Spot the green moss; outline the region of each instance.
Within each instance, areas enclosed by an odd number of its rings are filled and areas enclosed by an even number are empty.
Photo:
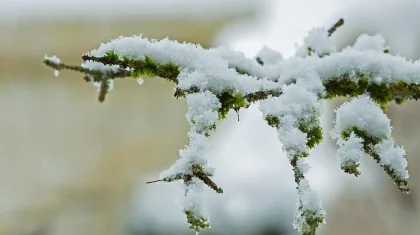
[[[133,59],[125,56],[121,58],[121,57],[112,50],[105,53],[104,57],[96,57],[85,55],[81,58],[84,60],[90,60],[102,63],[108,65],[118,65],[125,69],[125,68],[129,68],[133,69],[130,74],[131,77],[137,78],[143,76],[150,77],[154,77],[156,76],[161,77],[176,84],[178,83],[177,78],[181,70],[181,68],[173,63],[161,63],[154,61],[151,57],[147,56],[143,59]]]
[[[311,54],[313,51],[312,47],[308,46],[307,49],[308,55],[312,55]]]
[[[280,127],[280,121],[279,117],[271,115],[267,115],[264,119],[267,121],[268,125],[277,129]]]
[[[227,114],[232,109],[238,112],[241,108],[248,108],[249,104],[241,93],[233,90],[229,90],[217,95],[217,97],[221,104],[221,106],[218,110],[219,119],[221,120],[225,119]]]
[[[383,110],[385,110],[385,106],[392,100],[392,94],[391,90],[387,84],[376,84],[372,83],[367,86],[366,90],[369,94],[369,95],[374,101],[378,103]]]
[[[177,99],[183,97],[181,98],[185,98],[186,94],[189,94],[196,93],[200,92],[200,89],[197,87],[193,86],[187,90],[180,89],[179,87],[176,87],[174,95]]]
[[[300,155],[302,156],[295,155],[290,162],[290,163],[293,168],[295,180],[295,181],[299,186],[300,181],[305,178],[304,177],[303,173],[301,172],[297,166],[297,160],[300,158],[305,157],[308,155],[304,156]]]
[[[173,182],[179,180],[184,179],[185,174],[183,174],[179,173],[181,174],[176,174],[172,176],[164,178],[163,180],[166,182]]]
[[[386,138],[385,136],[381,138],[376,137],[369,135],[368,131],[367,130],[359,129],[358,127],[354,126],[349,128],[348,129],[341,132],[341,135],[344,140],[348,140],[352,132],[353,133],[364,140],[364,144],[369,145],[374,145],[380,142],[382,138],[383,139]]]
[[[299,130],[307,134],[307,145],[309,148],[313,148],[322,141],[323,137],[322,135],[323,133],[322,127],[318,126],[311,128],[310,129],[302,124],[299,125]]]
[[[119,55],[114,52],[116,51],[112,50],[107,52],[106,52],[104,56],[103,55],[103,59],[102,63],[107,64],[113,64],[117,63],[120,59]]]
[[[395,98],[394,100],[398,103],[397,99],[398,100],[404,100],[404,96],[405,97],[411,98],[416,100],[420,99],[420,85],[414,84],[408,84],[402,81],[399,81],[390,85],[390,89],[391,89],[393,94],[394,94]]]
[[[420,99],[420,85],[416,84],[409,84],[403,81],[399,81],[389,84],[383,84],[369,83],[368,76],[360,74],[355,75],[360,78],[358,82],[351,81],[348,75],[345,74],[341,77],[335,77],[323,82],[327,92],[326,99],[330,99],[336,97],[353,97],[367,93],[374,101],[378,103],[383,110],[385,110],[386,106],[389,102],[394,101],[398,104],[402,103],[408,98],[417,100]]]
[[[214,124],[209,126],[203,127],[205,128],[197,131],[201,134],[203,134],[207,137],[210,137],[210,133],[215,130],[216,130],[216,124]],[[195,121],[193,120],[190,121],[192,122],[190,123],[195,124]]]
[[[210,228],[210,225],[209,220],[201,216],[197,218],[191,210],[184,210],[184,213],[187,217],[187,221],[190,225],[190,227],[188,228],[195,230],[196,232],[200,232],[203,229]]]
[[[258,91],[256,92],[247,94],[244,98],[248,101],[249,104],[254,103],[261,100],[264,100],[271,96],[274,97],[278,97],[283,93],[279,91]]]
[[[306,125],[301,122],[299,125],[299,130],[307,134],[307,145],[310,149],[314,147],[322,141],[323,137],[323,131],[321,127],[317,125],[309,129],[307,125]],[[279,117],[272,115],[268,115],[263,119],[265,119],[269,126],[273,127],[277,129],[280,127],[281,121]],[[317,117],[313,115],[313,120],[309,121],[312,123],[316,123],[317,121]]]
[[[323,216],[317,215],[316,214],[314,211],[309,210],[305,210],[302,215],[303,216],[307,219],[305,221],[307,226],[304,227],[302,233],[302,235],[315,235],[316,233],[316,231],[320,224],[324,222],[325,218]]]
[[[155,61],[150,57],[146,56],[144,60],[136,60],[125,57],[123,58],[122,62],[125,66],[123,67],[129,67],[133,69],[133,77],[137,78],[142,76],[153,77],[157,76],[163,78],[176,84],[178,83],[177,78],[180,72],[180,67],[172,63],[159,63]]]
[[[327,93],[325,97],[326,99],[330,99],[336,97],[344,97],[348,96],[353,97],[364,94],[368,85],[368,80],[366,77],[362,77],[358,82],[351,81],[347,74],[346,74],[341,77],[335,77],[330,79],[326,81],[324,81],[324,85],[326,89]]]
[[[48,60],[44,60],[43,62],[48,66],[52,67],[56,70],[70,70],[79,72],[85,74],[84,79],[86,81],[90,81],[101,82],[108,79],[121,78],[129,77],[131,76],[131,72],[124,70],[120,70],[116,72],[104,72],[97,70],[90,70],[90,69],[79,66],[75,66],[64,64],[65,63],[56,64]]]
[[[361,174],[359,170],[358,171],[358,167],[361,165],[358,163],[352,163],[350,164],[341,164],[341,169],[346,173],[355,175],[356,177],[360,175]]]
[[[245,75],[251,75],[251,73],[241,68],[237,67],[234,68],[238,74]]]
[[[356,127],[351,127],[341,133],[342,138],[347,141],[350,136],[352,132],[357,136],[363,139],[363,148],[366,154],[370,155],[377,163],[380,163],[380,156],[374,151],[373,146],[374,146],[386,138],[386,136],[380,137],[371,136],[366,130],[362,130]],[[399,188],[401,192],[409,192],[408,181],[398,176],[396,172],[387,165],[381,165],[381,166]]]

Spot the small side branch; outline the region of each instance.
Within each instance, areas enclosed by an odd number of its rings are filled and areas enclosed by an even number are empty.
[[[338,20],[328,31],[328,36],[330,36],[340,27],[344,24],[344,19],[342,18]]]
[[[163,179],[158,179],[160,180],[155,180],[146,182],[146,184],[149,184],[159,182],[166,181]]]
[[[202,171],[198,170],[193,170],[193,174],[178,174],[172,177],[156,180],[146,182],[146,184],[148,184],[160,182],[172,182],[178,180],[183,180],[185,184],[187,184],[191,181],[193,177],[195,177],[201,180],[205,184],[212,189],[218,193],[223,193],[223,189],[221,188],[212,180],[210,178],[207,174]]]
[[[70,70],[80,72],[93,78],[95,82],[99,82],[105,80],[106,77],[106,79],[117,78],[123,78],[132,76],[132,73],[129,71],[121,69],[115,72],[107,71],[108,72],[103,72],[99,70],[92,70],[81,66],[73,65],[69,65],[62,63],[55,63],[49,60],[45,60],[42,62],[48,66],[56,70]]]

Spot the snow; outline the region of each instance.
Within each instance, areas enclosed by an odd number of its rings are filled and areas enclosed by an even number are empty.
[[[302,157],[309,154],[308,135],[301,130],[301,126],[311,129],[319,126],[321,113],[322,97],[325,93],[323,81],[349,74],[351,80],[357,82],[360,76],[354,76],[359,73],[369,75],[370,82],[392,83],[398,80],[420,83],[420,61],[411,62],[402,57],[383,53],[385,42],[381,36],[361,36],[353,47],[348,47],[338,53],[325,28],[314,28],[308,34],[301,49],[311,47],[311,53],[299,54],[299,48],[296,57],[283,60],[281,54],[266,48],[259,53],[269,62],[262,65],[248,58],[242,53],[223,47],[207,50],[198,45],[173,41],[167,38],[162,40],[150,40],[141,36],[121,37],[100,45],[98,49],[88,52],[90,56],[100,57],[111,51],[122,57],[139,60],[149,57],[157,63],[173,63],[181,68],[177,86],[183,90],[198,88],[198,93],[186,95],[188,107],[187,119],[191,126],[189,133],[190,144],[180,151],[180,158],[169,170],[162,173],[164,179],[179,179],[179,176],[192,175],[194,165],[200,166],[206,174],[213,174],[214,169],[207,164],[205,153],[210,148],[208,135],[218,120],[217,111],[221,104],[216,95],[228,90],[244,95],[263,90],[282,92],[280,97],[270,97],[260,102],[260,110],[264,117],[271,116],[279,118],[280,122],[277,130],[277,135],[289,160],[299,160],[295,169],[298,173],[306,173],[310,168]],[[361,95],[344,104],[336,111],[337,117],[332,136],[340,147],[337,154],[343,165],[358,164],[363,155],[362,140],[353,135],[348,139],[343,139],[341,133],[355,127],[381,140],[374,148],[379,155],[382,165],[388,166],[403,178],[408,178],[404,156],[405,152],[400,148],[393,145],[390,122],[379,106],[366,95]],[[301,212],[309,210],[323,218],[325,213],[315,193],[311,191],[308,181],[299,175],[296,179],[298,183],[299,199],[296,214],[295,225],[300,232],[309,229],[305,215]],[[191,200],[185,209],[200,217],[207,217],[198,199],[203,182],[195,180],[185,184],[186,201]],[[108,73],[130,68],[121,68],[117,65],[106,65],[97,62],[87,61],[81,67]],[[238,73],[235,68],[247,71],[250,75]]]
[[[333,40],[328,35],[328,33],[327,29],[320,27],[319,27],[311,29],[308,33],[308,35],[304,38],[304,42],[302,46],[298,47],[295,55],[299,57],[305,57],[309,55],[310,55],[310,53],[308,49],[309,48],[311,49],[311,53],[313,52],[318,55],[331,54],[329,53],[335,52],[336,49],[333,43]]]
[[[190,144],[180,152],[181,159],[167,172],[166,176],[188,172],[192,162],[204,165],[209,172],[213,172],[212,168],[208,168],[205,153],[209,148],[208,138],[202,133],[217,121],[217,108],[219,104],[214,93],[219,93],[230,88],[245,95],[263,88],[267,90],[274,89],[284,92],[281,97],[270,97],[261,103],[260,109],[264,116],[271,115],[281,118],[280,127],[276,130],[287,156],[291,159],[300,153],[307,153],[307,135],[298,129],[298,125],[302,123],[308,127],[318,126],[322,103],[317,98],[326,92],[321,81],[348,74],[353,81],[358,81],[357,72],[369,75],[372,83],[394,83],[396,78],[407,82],[420,83],[419,61],[411,62],[402,57],[382,53],[386,47],[384,38],[379,35],[373,36],[361,35],[353,47],[349,47],[340,52],[336,52],[336,48],[324,27],[310,30],[302,46],[297,49],[297,57],[284,60],[280,53],[265,47],[256,55],[266,62],[263,66],[246,57],[244,53],[238,52],[226,47],[222,47],[206,50],[197,45],[185,43],[180,44],[166,39],[159,41],[150,40],[141,36],[121,37],[109,43],[103,44],[98,49],[91,52],[92,56],[101,56],[111,50],[122,56],[138,59],[143,59],[146,55],[161,63],[172,62],[180,66],[182,70],[178,78],[179,82],[178,87],[182,89],[198,87],[201,92],[187,95],[188,112],[187,119],[191,123]],[[409,178],[406,170],[405,151],[399,147],[394,147],[389,120],[377,104],[372,101],[366,94],[344,104],[336,111],[337,115],[336,126],[332,134],[340,146],[337,154],[343,165],[358,163],[364,154],[362,146],[363,140],[352,133],[348,139],[342,139],[340,133],[352,127],[356,127],[381,140],[374,148],[380,159],[382,165],[390,166],[401,178]],[[295,225],[299,231],[305,228],[305,217],[299,216],[306,209],[315,211],[319,217],[326,215],[316,195],[311,189],[307,180],[302,179],[298,186],[299,198],[297,214]],[[201,216],[205,214],[197,198],[201,191],[202,183],[195,181],[187,185],[187,207],[192,209],[195,214]],[[309,171],[309,165],[300,157],[297,162],[297,169],[302,173]],[[237,74],[232,67],[237,67],[251,73],[251,76]],[[308,46],[315,53],[309,57]],[[321,58],[325,53],[330,56]]]
[[[186,193],[185,198],[183,201],[183,208],[188,211],[192,212],[194,217],[198,218],[202,217],[208,220],[209,220],[208,214],[206,210],[206,202],[204,198],[203,191],[203,184],[200,179],[194,178],[193,178],[188,186],[187,191],[188,189],[188,193]]]
[[[268,89],[279,89],[282,84],[286,84],[298,78],[304,78],[311,74],[326,80],[346,74],[354,75],[358,73],[371,75],[371,82],[377,82],[380,76],[382,83],[394,83],[396,79],[411,83],[420,83],[420,61],[410,61],[403,57],[390,55],[376,50],[361,51],[361,43],[357,44],[353,47],[347,48],[340,52],[334,52],[326,57],[309,56],[304,58],[296,57],[285,60],[280,60],[275,64],[270,64],[263,66],[247,58],[242,54],[226,48],[221,48],[210,50],[206,50],[197,45],[186,43],[180,43],[166,39],[159,41],[147,39],[141,36],[121,37],[101,45],[97,50],[93,50],[88,54],[99,57],[107,52],[113,50],[119,55],[135,59],[142,59],[147,55],[156,61],[163,63],[172,62],[185,69],[180,73],[180,88],[187,89],[194,84],[202,89],[208,88],[220,93],[223,89],[236,88],[241,92],[246,94],[254,92],[264,86]],[[239,75],[230,67],[234,66],[249,72],[254,76]],[[349,76],[356,83],[360,78],[356,76]],[[279,80],[279,83],[271,83],[267,80]],[[381,37],[374,37],[377,42]],[[91,63],[92,68],[98,64]],[[255,77],[260,78],[258,81]]]
[[[201,127],[204,128],[214,125],[218,120],[218,115],[217,110],[221,105],[217,97],[213,93],[206,91],[202,93],[192,94],[188,94],[186,98],[189,109],[186,115],[187,120],[191,123],[193,121],[195,127],[200,128],[196,131],[202,131]]]
[[[281,227],[290,234],[295,234],[291,222],[297,194],[290,164],[282,152],[282,147],[276,136],[276,131],[267,125],[258,109],[258,105],[254,104],[249,108],[240,111],[240,122],[237,121],[236,113],[230,113],[225,121],[221,123],[211,139],[211,147],[206,154],[209,163],[216,168],[216,173],[212,179],[224,189],[224,193],[219,195],[205,187],[204,192],[211,221],[213,223],[212,232],[219,233],[230,231],[236,234],[256,234],[261,230],[267,227]],[[184,194],[176,184],[149,185],[145,191],[140,186],[134,199],[133,206],[136,214],[133,218],[133,225],[141,231],[145,231],[151,228],[155,231],[168,232],[159,226],[147,227],[147,220],[158,221],[172,230],[189,232],[185,221],[185,217],[182,213],[184,200]],[[311,165],[314,169],[312,180],[321,177],[326,179],[329,174],[322,169],[329,163],[311,162]],[[341,186],[330,182],[335,189]],[[321,197],[327,197],[330,195],[323,192]],[[156,175],[151,174],[149,179],[155,179]],[[140,180],[139,185],[144,186],[144,180]],[[319,189],[320,185],[314,185],[315,189]],[[178,201],[182,201],[180,204],[173,202]],[[321,179],[316,183],[322,183]],[[243,226],[245,222],[248,226]]]
[[[139,85],[142,85],[144,83],[144,79],[141,78],[137,78],[136,80]]]
[[[341,132],[350,129],[348,128],[356,127],[361,130],[365,130],[372,136],[379,138],[386,138],[391,136],[391,131],[390,120],[384,113],[379,106],[369,96],[365,95],[361,95],[342,105],[335,111],[336,115],[335,127],[332,131],[332,135],[334,139],[340,138]]]
[[[90,52],[89,55],[97,57],[103,56],[108,52],[112,50],[120,56],[125,56],[132,59],[144,59],[146,55],[158,62],[163,63],[171,62],[183,68],[178,78],[180,88],[187,90],[193,86],[200,88],[200,90],[210,89],[219,93],[227,89],[235,89],[244,94],[254,93],[262,88],[273,90],[280,89],[280,85],[266,79],[262,79],[258,80],[251,76],[238,74],[234,69],[230,68],[228,61],[217,55],[223,52],[222,48],[218,51],[204,49],[199,45],[188,43],[178,43],[167,38],[159,41],[155,40],[150,40],[141,36],[124,37],[120,37],[102,45],[97,49]],[[101,64],[93,63],[90,65],[83,65],[85,67],[94,69]],[[244,61],[243,65],[248,69],[245,63],[250,59]],[[231,58],[239,58],[239,56],[234,56]],[[254,62],[255,66],[261,66]],[[251,67],[249,71],[253,71]]]
[[[204,154],[210,149],[210,140],[205,134],[218,120],[218,115],[217,110],[221,105],[217,97],[212,93],[208,91],[194,94],[188,94],[186,98],[188,106],[188,110],[186,117],[191,126],[189,133],[190,141],[189,145],[180,150],[180,158],[170,169],[161,173],[161,178],[173,178],[180,174],[183,176],[192,174],[192,169],[193,165],[198,165],[203,169],[203,173],[210,174],[214,174],[214,169],[207,164],[207,160]],[[202,196],[204,182],[194,177],[190,181],[183,186],[185,191],[184,210],[188,210],[196,218],[208,218],[203,202],[203,194]]]
[[[259,77],[263,77],[266,76],[266,75],[262,66],[257,63],[257,61],[246,57],[244,53],[239,51],[236,51],[224,45],[223,45],[216,48],[212,48],[211,51],[217,56],[229,62],[229,65],[232,67],[246,68],[246,71],[249,72],[255,76]]]
[[[375,137],[380,141],[373,146],[374,152],[379,156],[381,166],[386,166],[393,170],[400,179],[408,179],[409,175],[406,169],[407,163],[405,156],[405,151],[402,147],[394,146],[394,141],[391,135],[391,127],[389,118],[384,114],[379,105],[372,101],[372,99],[366,95],[361,95],[342,105],[335,111],[337,117],[335,122],[335,126],[331,132],[332,139],[335,140],[340,147],[337,154],[343,165],[354,163],[358,163],[364,153],[362,144],[364,141],[361,136],[357,136],[352,132],[348,140],[344,139],[341,135],[342,131],[351,132],[351,128],[355,127],[360,130],[365,131],[368,137]]]
[[[381,35],[378,34],[374,36],[370,36],[367,34],[363,34],[358,37],[353,47],[354,49],[362,51],[366,51],[371,50],[383,52],[385,49],[389,49],[385,46],[386,43],[385,38]]]
[[[320,99],[326,93],[322,81],[349,74],[351,80],[356,81],[361,78],[353,75],[360,73],[371,76],[371,82],[393,83],[396,78],[404,81],[419,82],[420,63],[408,61],[404,58],[383,53],[377,46],[385,45],[383,38],[379,36],[374,37],[362,36],[353,47],[349,47],[340,52],[335,52],[335,47],[325,28],[314,28],[308,34],[301,49],[311,47],[311,55],[307,54],[296,57],[283,60],[281,55],[265,48],[261,53],[269,62],[263,66],[245,57],[244,53],[236,52],[226,47],[205,50],[201,46],[188,43],[180,43],[166,39],[160,41],[147,39],[141,36],[121,37],[104,44],[89,53],[92,56],[100,57],[113,50],[117,55],[135,59],[143,59],[148,56],[158,63],[173,63],[182,69],[178,77],[178,88],[185,90],[198,87],[199,93],[187,95],[188,112],[186,116],[191,125],[189,146],[180,151],[180,159],[167,171],[161,175],[165,178],[171,178],[181,174],[191,174],[191,167],[195,164],[202,166],[205,172],[213,172],[213,168],[209,167],[204,153],[210,148],[207,133],[217,121],[217,110],[220,105],[216,95],[230,89],[243,95],[262,90],[282,91],[281,97],[269,97],[261,102],[260,109],[264,117],[269,116],[279,117],[280,123],[276,134],[289,160],[299,160],[296,170],[306,174],[309,167],[301,157],[309,152],[307,134],[300,130],[301,125],[307,128],[319,127],[322,103]],[[366,95],[362,95],[344,104],[336,111],[337,115],[336,125],[332,136],[340,146],[338,156],[344,165],[358,163],[363,155],[360,139],[353,136],[347,140],[342,140],[341,132],[356,127],[377,138],[392,140],[390,122],[379,106]],[[302,210],[313,210],[317,216],[324,216],[324,212],[319,201],[306,180],[297,178],[300,198],[296,214],[302,214]],[[383,143],[376,148],[382,153],[386,145],[395,154],[391,157],[384,155],[382,163],[394,169],[402,176],[406,176],[403,155],[398,148],[390,147]],[[301,231],[308,228],[304,216],[295,220],[295,225]],[[197,194],[195,185],[203,182],[194,182],[186,184],[186,194]],[[110,70],[99,63],[92,63],[83,67],[93,69]],[[252,75],[245,75],[237,73],[232,67],[243,69]],[[194,202],[192,208],[197,215],[203,215]]]
[[[297,161],[296,165],[297,165],[296,167],[298,168],[300,172],[304,174],[308,172],[310,168],[309,164],[302,158],[299,158]]]
[[[50,57],[50,56],[45,55],[44,58],[44,60],[48,61],[54,64],[59,65],[61,62],[61,60],[56,56],[55,55]],[[59,76],[59,70],[54,70],[54,76],[57,77]]]
[[[44,61],[45,60],[49,61],[57,65],[61,63],[61,60],[56,56],[55,55],[50,57],[50,56],[45,55],[44,57]]]
[[[350,166],[354,164],[356,165],[360,163],[361,158],[365,155],[365,153],[363,149],[363,139],[359,137],[358,137],[353,133],[351,133],[350,136],[347,141],[343,141],[339,147],[337,151],[337,156],[341,163],[341,166]]]
[[[263,46],[261,50],[257,53],[256,57],[261,59],[264,63],[264,65],[271,64],[276,64],[283,60],[284,60],[283,56],[278,52],[266,46]]]
[[[281,117],[288,115],[291,115],[293,119],[298,119],[303,122],[309,123],[311,118],[314,114],[314,112],[319,114],[321,107],[315,94],[295,84],[290,84],[282,87],[283,94],[279,97],[275,97],[262,101],[261,102],[260,109],[264,115],[273,115]]]
[[[321,103],[313,91],[317,91],[317,85],[320,83],[311,83],[315,87],[307,86],[308,90],[296,84],[284,85],[282,89],[283,94],[279,97],[272,97],[260,102],[260,109],[264,117],[269,115],[279,117],[280,123],[277,132],[277,137],[283,145],[283,150],[290,161],[297,159],[296,164],[295,171],[303,175],[308,172],[310,166],[306,163],[306,159],[302,157],[302,153],[308,153],[309,149],[307,145],[307,134],[298,129],[301,124],[310,129],[319,125],[319,118],[321,111]],[[322,204],[316,193],[312,191],[307,180],[298,176],[299,177],[294,180],[298,182],[298,193],[299,197],[295,213],[294,228],[301,232],[310,230],[310,226],[307,222],[306,212],[309,210],[318,217],[325,218],[325,212],[322,208]]]
[[[298,189],[299,199],[296,205],[295,218],[293,226],[298,232],[302,233],[309,230],[307,222],[307,218],[304,212],[308,211],[314,212],[315,216],[320,217],[325,217],[326,213],[322,208],[322,202],[320,201],[316,192],[312,191],[308,181],[305,179],[299,183]],[[324,218],[324,224],[326,221]]]
[[[406,179],[410,178],[409,177],[408,171],[406,169],[407,165],[407,161],[405,158],[406,151],[405,153],[405,149],[399,146],[394,146],[394,142],[392,139],[388,139],[383,141],[374,146],[375,151],[380,157],[380,164],[384,166],[388,166],[392,169],[395,170],[396,174],[401,178]]]
[[[217,169],[216,179],[220,179],[230,191],[223,194],[223,199],[218,200],[219,196],[209,192],[210,212],[215,219],[220,221],[217,227],[228,229],[235,226],[235,222],[240,221],[238,227],[242,227],[244,222],[252,229],[256,220],[264,216],[275,223],[289,220],[282,215],[291,212],[289,206],[295,198],[294,194],[283,195],[295,190],[292,176],[287,160],[282,160],[281,144],[273,140],[277,132],[267,127],[256,104],[247,109],[241,111],[241,121],[237,122],[236,116],[227,119],[228,124],[220,128],[222,132],[217,138],[220,143],[212,146],[212,151],[209,155]],[[241,65],[247,67],[255,66],[255,61],[246,59],[254,57],[263,46],[267,45],[282,53],[286,58],[294,54],[293,44],[303,38],[309,27],[320,24],[323,17],[333,12],[334,5],[344,1],[318,1],[314,2],[302,1],[276,1],[276,7],[270,7],[274,12],[263,25],[240,28],[237,30],[249,30],[251,34],[245,35],[230,27],[226,29],[227,37],[223,35],[232,48],[241,51],[237,54],[247,55],[239,63],[229,58],[229,54],[222,56],[232,64],[240,65],[250,63],[250,65]],[[324,25],[331,26],[340,16],[347,20],[344,26],[334,34],[341,37],[341,44],[355,39],[362,32],[388,32],[385,39],[394,39],[393,51],[418,58],[417,52],[413,48],[419,36],[413,25],[416,21],[418,7],[407,7],[407,1],[403,4],[381,4],[386,1],[359,2],[349,1],[349,5]],[[286,81],[303,76],[307,77],[311,71],[313,76],[341,74],[347,72],[354,74],[357,69],[367,70],[366,61],[374,65],[372,71],[377,74],[371,78],[373,83],[391,82],[393,78],[388,76],[383,80],[378,71],[385,73],[391,59],[398,63],[391,69],[406,75],[407,70],[398,68],[400,62],[411,70],[415,80],[415,62],[410,65],[405,58],[384,59],[383,53],[376,49],[370,55],[356,52],[361,50],[360,45],[345,52],[352,57],[345,58],[346,62],[340,63],[341,57],[336,57],[334,63],[315,62],[317,58],[294,58],[285,60],[281,71],[275,66],[263,66],[265,71],[271,68]],[[320,193],[323,199],[334,198],[340,187],[349,187],[350,181],[343,181],[339,172],[332,173],[337,167],[332,167],[327,159],[332,153],[325,154],[330,148],[324,147],[311,152],[309,178],[314,189]],[[148,198],[165,197],[152,205],[148,202],[143,203],[147,209],[146,216],[152,214],[158,218],[171,204],[172,197],[165,195],[171,185],[166,185],[158,191],[147,190],[150,194]],[[363,197],[363,193],[377,188],[379,184],[370,170],[363,173],[363,180],[352,181],[358,186],[366,184],[363,190],[357,190],[357,194]],[[312,84],[305,86],[308,82],[319,81],[310,79],[300,79],[295,83],[307,90],[316,86]],[[403,17],[391,10],[387,10],[385,15],[382,9],[399,7]],[[359,149],[357,138],[350,137],[351,142],[353,150]],[[251,73],[257,77],[264,77],[261,72],[256,70]],[[228,210],[234,201],[239,209],[235,210]],[[340,155],[345,159],[352,159],[343,148],[342,153],[348,156]],[[366,44],[363,49],[375,48]],[[254,198],[264,198],[264,200],[251,201]],[[267,179],[278,179],[266,184]],[[278,209],[282,210],[281,214],[276,214]],[[339,71],[335,71],[337,65],[339,65]],[[280,186],[271,186],[280,182]],[[247,231],[239,234],[251,234]],[[301,17],[296,18],[297,11]],[[363,153],[355,152],[361,157]],[[290,19],[293,19],[293,28],[291,24]],[[419,4],[412,1],[411,5]],[[362,11],[365,17],[360,17]],[[407,12],[412,16],[407,18]],[[260,221],[256,226],[262,226]],[[164,221],[165,225],[171,221]],[[348,33],[341,34],[344,30]],[[326,70],[321,66],[327,66]],[[178,215],[172,217],[178,219]]]
[[[102,63],[93,61],[87,61],[83,63],[82,62],[81,67],[86,68],[91,70],[95,70],[100,71],[104,73],[111,72],[118,72],[120,69],[121,68],[117,65],[106,65]]]

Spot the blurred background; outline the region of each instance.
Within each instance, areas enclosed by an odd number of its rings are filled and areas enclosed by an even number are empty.
[[[174,100],[172,85],[158,79],[149,79],[141,86],[130,80],[118,81],[104,103],[97,102],[95,88],[83,81],[79,73],[62,72],[59,78],[55,78],[52,70],[42,64],[43,55],[56,55],[67,63],[80,64],[81,55],[116,37],[142,34],[149,38],[163,38],[200,43],[204,48],[224,44],[253,57],[264,44],[281,52],[285,58],[293,56],[296,43],[300,43],[308,30],[319,25],[328,27],[343,17],[346,23],[333,36],[340,48],[351,45],[361,33],[380,33],[385,36],[393,54],[400,54],[416,61],[420,55],[420,1],[400,0],[374,0],[370,1],[344,0],[295,1],[271,0],[118,0],[54,0],[1,0],[0,19],[0,235],[63,235],[78,234],[101,235],[131,235],[194,234],[188,227],[180,205],[184,193],[174,184],[159,184],[145,185],[146,181],[155,179],[178,158],[178,150],[188,143],[185,100]],[[256,104],[245,110],[241,110],[239,123],[235,113],[231,113],[212,138],[213,149],[208,153],[209,162],[216,168],[215,181],[224,188],[225,194],[217,195],[210,190],[206,191],[212,228],[202,234],[284,235],[297,234],[292,227],[296,196],[292,170],[278,143],[275,132],[263,122]],[[419,133],[420,105],[415,102],[406,102],[403,106],[390,105],[388,114],[392,121],[394,138],[407,149],[412,195],[403,195],[381,169],[370,158],[362,161],[362,175],[357,178],[343,174],[335,157],[335,147],[327,137],[322,145],[313,150],[309,178],[323,200],[327,213],[327,224],[322,226],[319,234],[417,234],[420,229],[419,193],[420,183]],[[323,119],[326,132],[331,128],[334,108],[345,100],[327,102]]]

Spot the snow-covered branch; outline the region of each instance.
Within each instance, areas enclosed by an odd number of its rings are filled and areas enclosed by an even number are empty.
[[[185,188],[185,200],[184,211],[191,228],[197,231],[210,227],[209,218],[204,212],[201,192],[204,184],[219,193],[224,191],[209,178],[214,174],[214,169],[208,165],[204,154],[209,148],[209,137],[230,110],[238,111],[242,108],[248,108],[253,102],[260,102],[260,109],[266,122],[275,129],[293,168],[299,196],[294,225],[299,232],[306,235],[314,234],[321,223],[325,223],[325,211],[305,176],[309,168],[306,160],[309,156],[309,150],[321,142],[323,132],[319,122],[323,100],[340,96],[355,97],[337,110],[337,118],[332,137],[340,147],[337,153],[344,171],[359,176],[359,159],[366,154],[372,156],[383,168],[403,192],[409,192],[404,149],[394,146],[389,120],[383,112],[389,102],[394,101],[400,103],[406,99],[420,99],[420,61],[410,61],[402,57],[391,55],[382,36],[361,35],[353,46],[338,52],[330,36],[345,22],[341,19],[331,29],[315,28],[310,31],[293,58],[284,59],[280,53],[265,47],[252,59],[245,57],[243,53],[224,47],[205,49],[198,45],[168,40],[150,40],[141,36],[119,37],[82,56],[85,62],[79,66],[66,65],[56,57],[45,57],[44,63],[57,71],[67,69],[83,73],[86,80],[99,88],[99,100],[103,101],[115,79],[130,77],[142,82],[144,77],[160,77],[175,84],[175,98],[185,97],[188,105],[187,119],[191,127],[189,132],[190,142],[180,153],[180,159],[169,169],[161,174],[161,181],[169,182],[181,180]]]
[[[408,184],[407,180],[409,176],[407,169],[406,171],[407,162],[405,158],[405,150],[398,146],[394,146],[394,141],[391,135],[391,129],[390,121],[378,105],[366,95],[362,95],[351,100],[351,101],[344,104],[336,110],[337,117],[335,126],[331,133],[332,138],[336,141],[339,146],[338,155],[341,161],[341,167],[346,172],[357,176],[360,175],[358,168],[361,157],[366,154],[372,156],[384,169],[387,174],[393,179],[395,183],[402,192],[409,192]]]

